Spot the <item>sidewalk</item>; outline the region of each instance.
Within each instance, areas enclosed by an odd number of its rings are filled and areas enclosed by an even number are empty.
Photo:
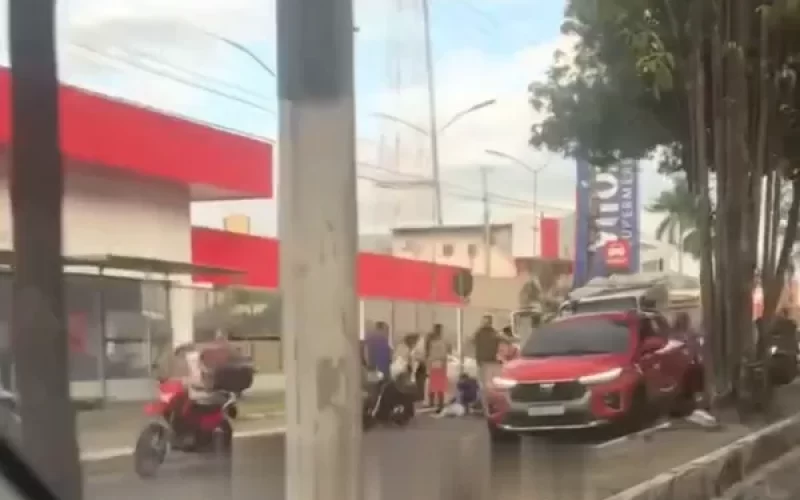
[[[102,409],[78,412],[77,417],[78,440],[82,453],[133,446],[139,432],[148,418],[144,413],[142,403],[111,403]],[[283,426],[283,393],[247,395],[240,402],[240,415],[236,425],[236,431],[252,431]]]

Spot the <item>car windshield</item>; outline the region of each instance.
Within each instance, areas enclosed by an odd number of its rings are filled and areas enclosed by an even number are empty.
[[[625,320],[605,318],[592,318],[590,319],[578,319],[558,322],[549,324],[538,329],[528,337],[522,348],[521,353],[522,357],[539,357],[623,353],[627,351],[630,340],[629,326]]]
[[[533,332],[540,322],[541,318],[541,314],[528,310],[522,310],[518,311],[515,311],[512,316],[512,322],[514,335],[521,339],[525,339]]]

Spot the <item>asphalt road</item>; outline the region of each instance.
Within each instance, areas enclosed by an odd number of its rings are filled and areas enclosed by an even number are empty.
[[[407,429],[376,429],[366,434],[364,441],[365,480],[368,500],[474,500],[483,487],[491,487],[491,500],[592,500],[603,499],[730,443],[764,425],[761,421],[745,425],[731,424],[718,431],[703,430],[680,422],[641,435],[622,437],[611,434],[568,433],[546,438],[531,437],[490,444],[484,422],[479,419],[433,419],[421,415]],[[157,478],[145,482],[134,476],[130,458],[84,465],[87,500],[134,500],[175,497],[196,500],[252,500],[285,500],[284,463],[284,439],[281,435],[236,440],[231,475],[225,474],[219,465],[188,456],[172,456]],[[782,389],[780,418],[800,412],[800,383]],[[800,457],[797,466],[785,473],[776,473],[776,492],[796,489],[797,494],[787,498],[800,498],[800,485],[795,472],[800,466]]]
[[[470,419],[439,421],[428,418],[420,418],[407,429],[377,429],[366,434],[364,441],[365,488],[370,500],[407,500],[478,499],[481,487],[488,488],[488,483],[481,485],[481,476],[473,470],[488,470],[488,434],[482,421]],[[158,477],[146,481],[135,477],[129,459],[116,470],[91,471],[85,482],[86,499],[140,500],[144,498],[191,498],[195,500],[218,500],[229,498],[240,500],[285,500],[284,463],[284,435],[275,435],[236,440],[231,474],[226,474],[222,464],[186,455],[175,455],[166,463]],[[482,476],[488,482],[488,474]]]
[[[604,498],[726,444],[745,434],[749,429],[741,427],[715,432],[677,425],[642,436],[609,442],[615,435],[564,434],[554,437],[529,437],[490,444],[484,423],[478,419],[433,419],[421,416],[407,429],[377,429],[366,434],[364,442],[365,485],[368,500],[478,500],[482,488],[491,488],[491,500],[592,500]],[[173,455],[155,479],[144,481],[134,476],[130,459],[86,466],[86,498],[119,500],[175,497],[202,500],[236,499],[285,500],[284,463],[284,439],[282,434],[236,440],[231,474],[227,476],[220,464],[190,456]]]

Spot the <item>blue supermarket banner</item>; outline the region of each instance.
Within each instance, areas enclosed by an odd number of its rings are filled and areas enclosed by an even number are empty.
[[[605,251],[609,242],[623,241],[628,249],[627,264],[626,269],[614,269],[613,272],[638,272],[640,267],[640,219],[638,165],[633,161],[604,169],[599,169],[582,160],[577,160],[576,211],[576,236],[574,274],[574,286],[578,288],[594,277],[608,275],[610,270],[606,264],[606,256]]]

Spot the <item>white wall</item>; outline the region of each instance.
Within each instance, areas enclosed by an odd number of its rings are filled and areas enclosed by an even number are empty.
[[[188,188],[133,177],[88,175],[71,172],[66,179],[64,209],[64,255],[87,255],[110,254],[191,262],[191,232]],[[11,218],[7,170],[0,168],[0,248],[11,248]]]
[[[110,254],[191,263],[191,243],[190,196],[188,187],[104,171],[78,172],[67,166],[68,174],[65,185],[63,253],[67,256],[85,256]],[[6,157],[0,153],[0,249],[10,249],[12,245],[12,225]],[[172,324],[176,342],[192,334],[192,298],[190,293],[180,293],[176,290],[171,296]],[[160,279],[164,276],[146,276],[141,273],[107,270],[107,275]],[[191,282],[189,276],[170,276],[174,281],[187,284]],[[97,270],[77,269],[78,272],[93,273]]]
[[[437,233],[392,236],[392,255],[399,257],[467,268],[472,270],[475,275],[486,275],[485,245],[483,236],[480,232],[472,233],[442,235]],[[516,265],[510,253],[499,245],[491,247],[490,256],[490,271],[492,277],[513,277],[517,275]],[[453,255],[448,257],[443,254],[443,245],[451,245],[453,249]],[[474,258],[470,258],[468,251],[469,245],[474,245],[476,250]],[[505,231],[498,231],[495,238],[502,239]]]

